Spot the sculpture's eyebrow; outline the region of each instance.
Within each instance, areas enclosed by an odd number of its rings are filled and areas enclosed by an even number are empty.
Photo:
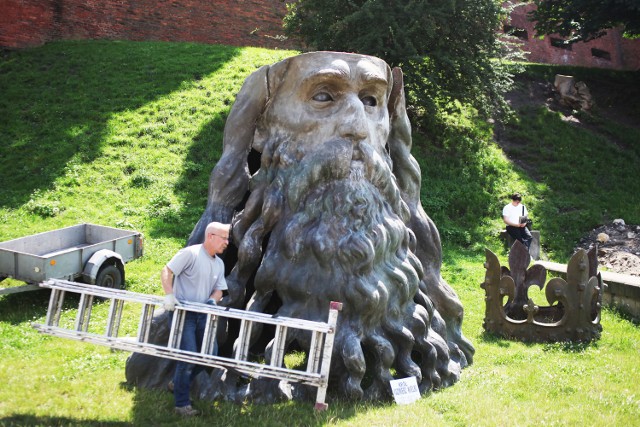
[[[302,84],[305,86],[311,84],[315,84],[327,81],[343,83],[347,83],[350,77],[348,71],[334,68],[323,68],[325,69],[315,70],[303,78]]]
[[[384,77],[377,73],[373,72],[366,72],[359,75],[360,79],[364,84],[371,85],[375,85],[388,86],[389,83],[386,77]]]
[[[387,76],[377,67],[375,65],[365,61],[362,61],[357,64],[358,77],[361,82],[367,85],[379,85],[388,86],[389,82]]]
[[[348,85],[351,79],[349,71],[338,68],[324,68],[319,70],[315,70],[307,75],[302,80],[302,87],[307,87],[325,83],[330,83],[336,85]],[[362,70],[362,67],[358,67],[358,74],[357,78],[360,86],[379,86],[385,89],[389,86],[389,82],[386,77],[375,70],[367,69]]]

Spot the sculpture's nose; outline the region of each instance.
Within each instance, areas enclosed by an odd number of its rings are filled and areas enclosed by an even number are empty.
[[[339,120],[339,135],[343,138],[348,139],[355,143],[364,140],[368,135],[368,131],[366,115],[363,103],[362,102],[357,95],[353,94],[346,97],[347,104],[342,116]]]

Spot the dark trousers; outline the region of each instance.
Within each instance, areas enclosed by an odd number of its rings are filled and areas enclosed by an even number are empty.
[[[532,241],[532,236],[530,232],[527,227],[520,227],[506,226],[506,230],[509,235],[515,240],[519,241],[525,245],[527,249],[529,249]]]
[[[175,407],[181,407],[186,406],[191,404],[189,393],[191,384],[193,380],[204,368],[204,366],[181,361],[177,361],[173,380],[174,384],[174,391]],[[203,313],[188,312],[185,318],[180,349],[196,353],[200,351],[202,344],[206,322],[207,315]]]

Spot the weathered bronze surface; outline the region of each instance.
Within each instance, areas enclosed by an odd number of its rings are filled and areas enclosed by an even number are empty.
[[[332,359],[330,392],[355,399],[378,399],[390,397],[389,379],[416,375],[421,393],[447,386],[458,380],[462,368],[472,362],[474,347],[461,333],[463,307],[456,293],[440,275],[442,258],[440,236],[434,223],[425,213],[420,202],[421,171],[411,152],[411,128],[406,111],[401,69],[392,70],[379,58],[348,53],[312,52],[260,68],[246,79],[228,118],[224,134],[224,152],[211,174],[207,207],[191,235],[189,245],[199,242],[207,222],[233,222],[233,242],[238,257],[225,256],[229,294],[221,304],[239,308],[324,322],[329,301],[343,302]],[[269,332],[254,330],[255,352],[270,358]],[[310,336],[300,335],[289,340],[292,348],[308,349]]]
[[[584,341],[599,339],[601,330],[600,317],[603,286],[601,276],[597,271],[597,263],[595,247],[589,251],[579,250],[571,258],[567,267],[567,278],[552,278],[545,286],[546,270],[542,265],[534,265],[529,268],[530,256],[525,246],[516,240],[509,253],[509,268],[501,267],[497,256],[486,248],[485,280],[481,285],[485,292],[486,311],[483,325],[486,331],[503,337],[532,342]],[[545,291],[548,306],[540,306],[529,297],[528,291],[531,286],[536,286]]]

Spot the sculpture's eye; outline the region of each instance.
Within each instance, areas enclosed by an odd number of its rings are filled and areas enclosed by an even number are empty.
[[[333,97],[327,92],[319,92],[312,97],[313,100],[319,102],[328,102],[333,101]]]
[[[375,97],[373,96],[365,96],[361,98],[362,103],[366,106],[374,107],[377,105],[377,101]]]

